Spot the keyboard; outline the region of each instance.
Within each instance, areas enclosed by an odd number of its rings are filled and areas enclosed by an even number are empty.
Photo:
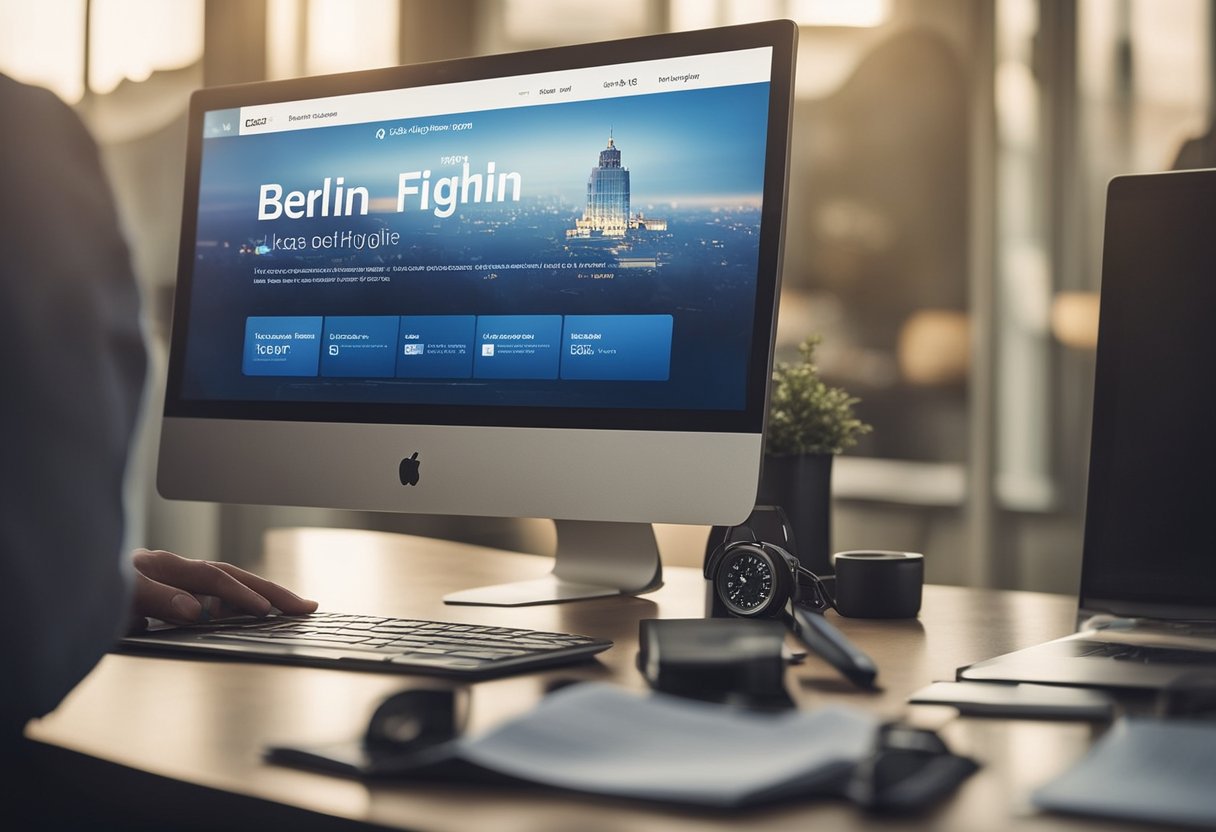
[[[502,627],[336,613],[320,612],[298,617],[283,616],[181,627],[163,625],[121,639],[120,648],[132,652],[155,651],[351,669],[435,675],[463,678],[480,678],[530,670],[586,659],[613,646],[611,641],[578,635]]]

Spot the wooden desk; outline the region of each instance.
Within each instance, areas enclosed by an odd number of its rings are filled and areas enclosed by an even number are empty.
[[[872,826],[897,829],[990,830],[1105,829],[1106,824],[1036,814],[1028,805],[1029,792],[1076,759],[1093,739],[1087,724],[956,719],[950,709],[912,708],[915,722],[940,728],[954,749],[983,761],[983,769],[932,815],[912,821],[877,820],[837,802],[809,802],[735,815],[721,815],[525,789],[365,783],[263,764],[260,752],[269,743],[303,744],[358,736],[378,701],[421,677],[241,663],[109,655],[54,713],[28,727],[28,736],[109,763],[111,789],[124,789],[124,771],[137,789],[147,790],[146,772],[192,785],[192,813],[217,811],[216,828],[229,828],[221,808],[225,794],[246,795],[342,818],[416,830],[622,830],[857,829]],[[649,596],[513,609],[445,607],[439,599],[448,590],[544,575],[552,561],[443,541],[362,531],[298,529],[271,532],[259,571],[322,602],[322,609],[576,632],[613,639],[617,644],[598,661],[473,686],[470,730],[475,732],[528,709],[556,679],[609,680],[638,690],[646,687],[634,667],[638,620],[653,617],[701,617],[704,581],[694,568],[668,568],[665,587]],[[858,693],[815,657],[790,671],[789,686],[803,708],[846,702],[894,717],[909,713],[903,702],[910,693],[933,680],[951,679],[958,666],[1070,632],[1075,604],[1063,596],[929,586],[919,621],[884,622],[838,619],[843,630],[878,661],[882,693]]]

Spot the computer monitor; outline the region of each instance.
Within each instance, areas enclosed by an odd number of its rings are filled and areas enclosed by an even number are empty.
[[[447,599],[456,603],[530,603],[649,590],[662,582],[652,523],[733,524],[748,517],[757,492],[782,255],[796,26],[777,22],[321,77],[200,90],[191,100],[182,235],[158,476],[159,491],[170,498],[421,513],[553,518],[559,521],[555,573],[546,580]]]

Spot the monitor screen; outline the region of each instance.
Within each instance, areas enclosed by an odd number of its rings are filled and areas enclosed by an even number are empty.
[[[730,523],[750,514],[758,477],[781,259],[796,26],[778,22],[314,78],[202,90],[192,98],[182,238],[159,472],[161,493],[171,497],[380,510],[636,522]]]
[[[1216,393],[1206,377],[1216,359],[1212,323],[1216,316],[1216,244],[1210,231],[1216,213],[1216,170],[1121,177],[1113,180],[1108,193],[1092,439],[1081,593],[1083,606],[1089,611],[1164,618],[1216,618],[1216,535],[1210,513],[1216,457]]]
[[[363,94],[357,104],[337,99],[205,113],[204,135],[193,295],[182,396],[202,400],[368,402],[400,404],[742,410],[755,299],[768,91],[768,54],[753,50],[685,60],[713,64],[718,80],[756,77],[755,82],[719,86],[711,80],[675,82],[690,89],[503,109],[504,87],[523,88],[522,79],[498,79],[440,92],[448,112],[433,114],[408,91]],[[375,121],[334,125],[345,105],[384,115]],[[612,71],[637,75],[644,68],[627,64]],[[235,134],[223,134],[224,122],[237,124]]]
[[[274,418],[476,424],[680,426],[705,430],[756,424],[756,396],[749,414],[748,386],[764,382],[774,284],[761,256],[774,48],[762,46],[666,58],[205,109],[201,113],[197,177],[184,273],[170,412]]]

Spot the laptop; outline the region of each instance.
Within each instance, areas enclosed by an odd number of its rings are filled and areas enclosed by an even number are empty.
[[[1090,461],[1077,630],[1071,636],[960,668],[959,679],[1150,689],[1165,687],[1194,670],[1216,670],[1216,173],[1216,169],[1118,177],[1108,189]]]

